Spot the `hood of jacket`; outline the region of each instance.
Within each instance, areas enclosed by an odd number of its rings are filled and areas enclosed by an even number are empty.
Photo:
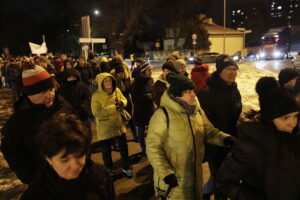
[[[204,74],[208,73],[209,69],[209,65],[205,64],[203,65],[195,65],[191,72],[197,72],[206,73]]]
[[[216,71],[214,72],[208,77],[206,81],[207,85],[211,88],[217,88],[222,90],[226,90],[237,89],[237,84],[235,81],[233,84],[229,85],[222,79],[221,78],[217,72]]]
[[[102,93],[106,93],[103,89],[102,85],[103,81],[106,77],[111,77],[112,79],[112,83],[113,91],[112,91],[113,93],[116,89],[116,81],[114,77],[109,73],[101,73],[99,74],[98,74],[96,78],[98,86],[98,91]]]
[[[64,82],[67,82],[67,78],[71,76],[75,76],[77,79],[77,81],[80,81],[81,79],[80,72],[77,70],[73,68],[69,69],[66,69],[64,72],[64,76],[63,78]]]

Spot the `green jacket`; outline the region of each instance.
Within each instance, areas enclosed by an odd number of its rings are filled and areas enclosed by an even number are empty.
[[[116,82],[112,75],[108,73],[102,73],[97,76],[98,90],[93,95],[91,101],[91,106],[92,112],[96,119],[97,136],[99,140],[104,140],[112,138],[121,135],[122,133],[126,133],[126,125],[122,123],[121,118],[120,112],[116,108],[116,99],[123,102],[124,108],[127,104],[127,100],[123,95],[119,88],[116,87]],[[103,79],[109,76],[113,79],[113,92],[110,96],[107,92],[103,91],[102,85]]]
[[[150,121],[146,143],[146,151],[149,160],[154,169],[154,184],[157,195],[165,192],[168,188],[163,179],[170,174],[175,174],[177,178],[179,186],[174,188],[169,195],[169,199],[182,199],[186,200],[195,199],[202,199],[203,192],[202,165],[204,154],[204,142],[206,142],[217,145],[223,146],[223,139],[228,136],[230,136],[220,131],[212,125],[201,108],[197,99],[197,106],[194,114],[189,116],[186,113],[183,107],[169,97],[168,90],[164,92],[161,101],[161,106],[166,108],[169,116],[169,126],[167,129],[167,119],[162,109],[157,109]]]

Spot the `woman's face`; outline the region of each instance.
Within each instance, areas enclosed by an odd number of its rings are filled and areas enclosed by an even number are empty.
[[[106,77],[105,79],[104,77],[103,83],[103,87],[106,89],[111,89],[112,87],[112,78],[110,77]]]
[[[50,158],[46,157],[47,162],[51,165],[54,170],[59,176],[60,177],[69,180],[78,178],[80,174],[83,169],[86,162],[86,155],[84,154],[79,154],[73,153],[75,154],[70,154],[64,157],[63,158],[65,151],[64,149],[57,154],[53,156]]]
[[[180,97],[176,97],[182,100],[190,106],[192,106],[196,105],[196,95],[193,89],[189,89],[187,90],[186,90],[182,92],[182,96]]]
[[[279,117],[274,119],[273,122],[277,130],[289,133],[292,133],[293,130],[297,124],[297,117],[299,113],[300,112],[293,112]]]

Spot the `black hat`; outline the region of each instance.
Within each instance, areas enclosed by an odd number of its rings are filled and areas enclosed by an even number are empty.
[[[140,66],[140,73],[145,73],[149,68],[153,68],[151,64],[150,66],[150,64],[146,62]]]
[[[170,72],[167,77],[167,80],[170,85],[169,89],[170,93],[177,97],[181,96],[183,91],[190,89],[192,89],[196,88],[192,80],[191,80],[185,76],[181,74],[176,74],[172,72]]]
[[[176,73],[176,70],[172,62],[165,62],[162,67],[162,70],[167,69],[175,73]]]
[[[283,87],[286,83],[295,78],[299,76],[300,74],[297,70],[291,69],[285,69],[281,70],[278,76],[280,86],[282,86]]]
[[[236,66],[238,69],[238,66],[236,62],[231,58],[231,56],[224,54],[221,55],[216,58],[216,69],[218,73],[221,73],[223,69],[224,69],[229,66]]]
[[[259,100],[261,116],[261,120],[265,122],[270,122],[274,119],[279,117],[290,113],[299,111],[299,108],[296,102],[295,97],[291,92],[292,91],[286,90],[288,89],[278,87],[278,84],[274,77],[263,77],[258,80],[258,81],[256,85],[256,92],[257,92],[259,96]]]

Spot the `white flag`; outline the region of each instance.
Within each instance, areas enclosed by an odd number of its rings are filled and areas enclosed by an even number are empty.
[[[29,44],[32,54],[43,54],[47,53],[47,48],[45,40],[41,45],[36,44],[29,42]]]

